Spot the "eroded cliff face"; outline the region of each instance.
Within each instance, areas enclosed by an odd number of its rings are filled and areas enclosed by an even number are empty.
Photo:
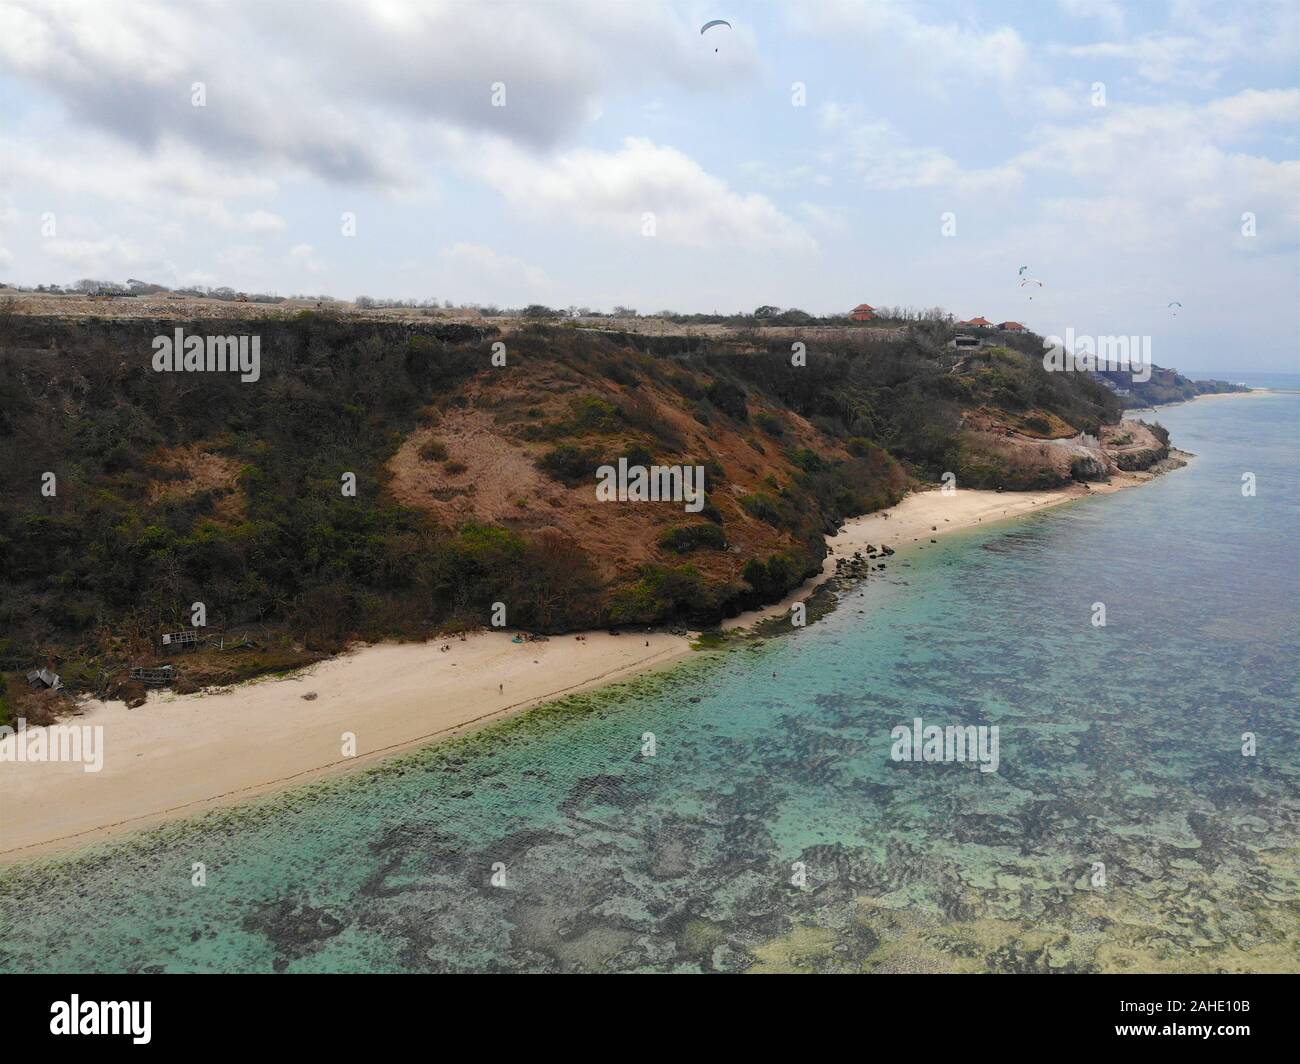
[[[953,472],[963,487],[1049,487],[1155,461],[1166,443],[1129,422],[1108,436],[1119,404],[1094,381],[1044,373],[1031,336],[961,359],[945,350],[942,331],[818,333],[802,357],[792,357],[792,341],[741,330],[720,336],[640,335],[558,328],[354,320],[306,312],[294,317],[72,319],[0,313],[0,459],[7,471],[0,517],[0,626],[9,636],[6,670],[27,666],[33,654],[75,647],[92,658],[140,655],[202,600],[212,627],[257,626],[266,661],[281,644],[331,650],[353,638],[420,637],[448,626],[489,624],[493,603],[506,602],[510,625],[547,630],[637,622],[710,622],[782,596],[822,564],[825,534],[853,515],[892,505],[910,489]],[[180,328],[189,336],[257,334],[261,365],[255,382],[231,373],[159,372],[151,360],[154,339]],[[704,493],[696,500],[597,496],[600,469],[699,471]],[[47,472],[56,473],[57,493],[39,490]]]
[[[1147,471],[1169,457],[1170,450],[1165,430],[1134,419],[1101,425],[1096,433],[1068,432],[1070,425],[1048,424],[1037,418],[1044,432],[1025,432],[1023,418],[1011,420],[1004,415],[982,410],[970,414],[964,421],[964,437],[972,454],[996,456],[1008,473],[1006,480],[990,486],[1014,489],[1064,486],[1072,481],[1087,482],[1105,481],[1118,472]]]

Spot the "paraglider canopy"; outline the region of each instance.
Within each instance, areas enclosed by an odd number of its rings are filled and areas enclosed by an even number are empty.
[[[1028,267],[1027,265],[1020,266],[1018,271],[1019,275],[1023,275],[1027,271]]]
[[[1020,287],[1032,286],[1043,287],[1043,283],[1039,280],[1031,278],[1023,278],[1020,282]],[[1032,294],[1028,297],[1032,300]]]
[[[716,19],[707,22],[701,27],[700,34],[702,35],[712,27],[721,26],[731,27],[730,23],[725,20]],[[715,52],[717,52],[718,48],[715,48]]]

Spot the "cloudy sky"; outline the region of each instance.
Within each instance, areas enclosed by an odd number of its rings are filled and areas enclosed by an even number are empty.
[[[770,302],[825,314],[858,304],[944,306],[958,315],[1020,320],[1045,333],[1152,335],[1155,362],[1194,371],[1296,370],[1300,316],[1300,25],[1296,0],[1002,0],[800,0],[796,3],[440,0],[0,0],[0,279],[23,284],[130,278],[265,291],[610,307],[728,312]],[[1045,284],[1031,299],[1016,283],[1021,264]],[[733,23],[700,36],[699,26],[716,17]]]

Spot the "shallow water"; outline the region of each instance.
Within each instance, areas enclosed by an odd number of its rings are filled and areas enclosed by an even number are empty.
[[[1296,538],[1300,395],[1203,401],[1160,411],[1178,446],[1201,455],[1188,467],[1142,488],[1049,510],[1016,523],[957,534],[903,555],[808,629],[727,652],[701,654],[680,669],[565,702],[363,772],[63,858],[0,871],[0,969],[29,971],[774,970],[1300,970],[1300,734],[1295,664],[1300,656],[1300,550]],[[919,717],[936,724],[999,726],[1000,768],[891,761],[891,728]],[[1241,472],[1257,474],[1258,495],[1242,497]],[[1106,604],[1107,627],[1090,624],[1093,602]],[[1242,756],[1243,732],[1256,734],[1258,754]],[[207,886],[191,885],[193,863],[206,865]],[[641,756],[645,733],[654,733],[655,756]],[[806,868],[806,885],[792,885],[796,861]]]

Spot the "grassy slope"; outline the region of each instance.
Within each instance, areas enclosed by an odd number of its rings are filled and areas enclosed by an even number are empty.
[[[963,415],[1041,435],[1066,435],[1117,418],[1116,400],[1091,380],[1041,371],[1031,336],[962,359],[944,349],[942,330],[869,344],[854,336],[815,345],[804,366],[792,366],[789,340],[618,336],[539,327],[507,336],[508,366],[490,366],[492,331],[468,326],[363,323],[309,314],[289,321],[202,322],[187,333],[260,333],[263,378],[253,385],[219,374],[157,374],[150,369],[151,339],[177,323],[0,316],[0,669],[11,674],[52,657],[73,689],[115,689],[126,665],[153,661],[159,632],[187,626],[191,603],[204,602],[209,625],[244,647],[186,658],[189,682],[219,682],[335,650],[351,638],[410,637],[488,621],[492,602],[506,602],[510,625],[544,629],[680,619],[702,624],[781,595],[821,564],[824,534],[846,516],[890,505],[917,479],[933,480],[949,469],[967,486],[1041,487],[1043,470],[1023,470],[962,426]],[[704,465],[710,504],[697,516],[672,503],[596,504],[592,488],[594,465],[618,458]],[[339,492],[344,472],[357,474],[356,498]],[[45,472],[57,475],[57,496],[39,493]],[[487,449],[499,464],[480,472],[471,465]],[[507,486],[490,479],[500,469],[512,470]]]

